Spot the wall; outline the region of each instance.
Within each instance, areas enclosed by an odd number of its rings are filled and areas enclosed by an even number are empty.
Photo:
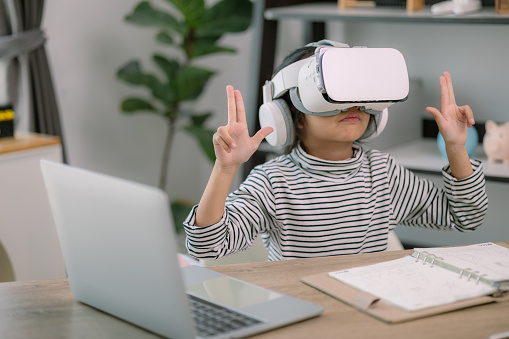
[[[155,186],[158,184],[160,161],[162,154],[166,128],[161,118],[147,114],[125,116],[118,108],[123,97],[142,92],[117,80],[115,76],[117,69],[127,61],[138,57],[146,69],[155,69],[149,58],[156,51],[167,53],[169,49],[165,49],[153,41],[155,30],[125,23],[122,18],[132,10],[138,0],[108,1],[48,0],[46,5],[43,26],[48,37],[47,48],[60,108],[69,161],[73,165],[86,168]],[[251,31],[224,37],[224,45],[235,46],[238,50],[238,54],[221,54],[204,58],[201,62],[219,73],[210,82],[200,100],[195,103],[197,110],[213,110],[215,114],[209,125],[215,128],[227,120],[225,86],[230,83],[242,91],[247,91],[247,78]],[[181,197],[194,201],[198,200],[205,186],[212,167],[193,139],[180,132],[176,138],[170,163],[168,188],[171,197]],[[167,1],[151,1],[164,9]]]

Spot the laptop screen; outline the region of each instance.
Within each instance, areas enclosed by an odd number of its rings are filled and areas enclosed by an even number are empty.
[[[243,282],[227,276],[223,276],[214,279],[203,281],[199,283],[186,286],[187,288],[187,292],[212,301],[234,308],[242,308],[282,297],[282,295],[276,292]]]

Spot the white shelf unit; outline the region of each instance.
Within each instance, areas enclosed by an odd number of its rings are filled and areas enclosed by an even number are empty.
[[[423,138],[401,146],[392,148],[385,150],[389,153],[396,159],[398,163],[413,171],[431,174],[440,174],[443,166],[447,164],[447,159],[442,156],[438,148],[436,140],[431,138]],[[483,168],[485,176],[488,181],[496,181],[509,183],[509,164],[495,163],[488,163],[487,158],[483,150],[482,145],[478,145],[475,159],[481,160],[483,164]]]
[[[0,247],[4,247],[0,251],[0,281],[21,281],[60,278],[66,277],[66,272],[47,195],[42,176],[39,163],[42,158],[58,162],[62,161],[62,149],[58,138],[31,134],[22,134],[18,133],[15,138],[0,139]]]

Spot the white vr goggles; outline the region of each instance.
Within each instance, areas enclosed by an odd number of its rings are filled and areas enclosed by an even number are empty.
[[[300,111],[307,114],[319,116],[333,116],[353,106],[359,106],[361,110],[374,115],[377,121],[377,130],[369,130],[360,138],[366,141],[377,136],[386,125],[388,112],[387,108],[397,102],[406,100],[409,92],[409,83],[406,65],[403,55],[397,50],[390,48],[370,48],[358,47],[350,48],[346,45],[325,40],[311,46],[318,46],[313,56],[291,64],[280,71],[262,87],[264,104],[260,107],[259,116],[261,127],[270,126],[275,130],[266,138],[268,143],[274,146],[284,146],[293,143],[294,133],[292,117],[288,106],[284,100],[279,98],[289,91],[292,104]]]

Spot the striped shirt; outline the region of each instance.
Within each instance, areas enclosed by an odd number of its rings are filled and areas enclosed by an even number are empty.
[[[269,253],[269,260],[289,259],[383,251],[387,248],[389,231],[399,225],[405,225],[447,230],[470,231],[480,226],[487,211],[488,202],[481,161],[471,160],[474,173],[466,179],[458,180],[451,176],[449,165],[442,169],[444,189],[440,189],[428,180],[420,179],[414,174],[395,162],[394,158],[388,154],[375,150],[365,150],[354,143],[354,157],[343,161],[328,161],[309,155],[298,145],[290,154],[280,156],[254,168],[237,190],[229,194],[222,219],[215,224],[205,227],[194,227],[196,205],[184,223],[187,236],[187,246],[190,254],[198,258],[217,258],[249,248],[259,234]]]

